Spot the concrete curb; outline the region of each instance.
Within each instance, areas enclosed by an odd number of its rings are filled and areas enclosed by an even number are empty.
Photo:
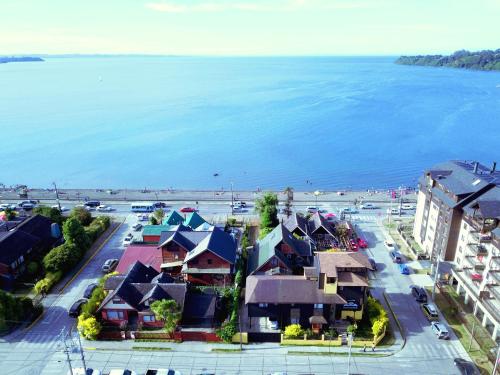
[[[406,343],[406,336],[403,328],[393,309],[388,297],[385,292],[383,292],[383,296],[386,303],[389,308],[390,312],[394,319],[403,339],[403,343],[401,346],[400,350],[401,350],[405,347]]]

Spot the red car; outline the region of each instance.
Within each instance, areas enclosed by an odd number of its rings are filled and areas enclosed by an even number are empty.
[[[364,249],[368,247],[368,242],[361,238],[358,238],[357,243],[358,247]]]
[[[358,245],[355,240],[351,239],[350,242],[351,251],[358,251]]]
[[[182,207],[180,210],[180,212],[185,213],[195,212],[196,210],[195,208],[191,207]]]

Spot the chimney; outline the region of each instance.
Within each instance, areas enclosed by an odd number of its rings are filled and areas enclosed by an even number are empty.
[[[478,170],[478,164],[479,164],[478,162],[474,162],[474,166],[473,173],[476,174]]]
[[[491,169],[491,172],[489,173],[493,174],[496,170],[496,165],[497,163],[495,162],[494,161]]]

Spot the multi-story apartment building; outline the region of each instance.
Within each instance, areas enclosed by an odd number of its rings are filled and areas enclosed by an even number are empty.
[[[465,297],[465,302],[473,306],[474,312],[495,339],[500,336],[500,175],[495,162],[490,169],[477,162],[451,161],[440,164],[425,172],[419,181],[419,191],[413,233],[415,240],[434,262],[439,258],[453,263],[450,280],[456,287],[457,292]]]

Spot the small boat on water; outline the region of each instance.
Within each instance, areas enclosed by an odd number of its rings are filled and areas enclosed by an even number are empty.
[[[216,177],[220,175],[218,173],[214,173],[213,176]]]

